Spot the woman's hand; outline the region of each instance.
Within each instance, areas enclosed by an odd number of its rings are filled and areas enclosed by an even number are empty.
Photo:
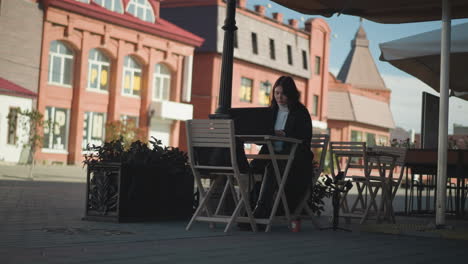
[[[275,135],[278,136],[285,137],[286,135],[284,131],[285,130],[275,130]]]

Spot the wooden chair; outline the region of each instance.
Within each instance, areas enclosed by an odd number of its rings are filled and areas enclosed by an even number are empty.
[[[345,180],[351,180],[358,193],[357,198],[350,209],[347,199],[347,193],[342,194],[340,205],[345,217],[349,223],[349,217],[353,217],[357,211],[365,212],[367,205],[366,200],[367,200],[365,172],[368,170],[366,162],[367,159],[366,154],[366,142],[330,142],[330,149],[331,171],[333,177],[336,177],[340,172],[344,173]],[[363,170],[362,175],[348,175],[348,169],[356,169]],[[356,207],[360,204],[360,208]]]
[[[314,225],[319,228],[317,221],[315,221],[315,216],[311,209],[306,202],[309,200],[311,194],[311,190],[315,185],[323,170],[329,142],[329,135],[325,134],[312,135],[311,146],[312,151],[316,154],[320,153],[320,157],[318,157],[318,167],[314,167],[314,174],[312,178],[311,184],[311,188],[308,188],[301,202],[297,207],[294,213],[293,218],[302,218],[311,219]]]
[[[227,223],[224,232],[228,231],[234,222],[239,221],[250,223],[253,231],[257,231],[256,225],[248,199],[248,192],[243,178],[247,178],[248,174],[240,174],[236,153],[236,145],[234,131],[234,124],[233,120],[188,120],[186,125],[187,129],[187,139],[189,162],[193,172],[196,184],[200,194],[200,202],[186,229],[190,229],[194,221],[199,221],[210,222],[212,227],[214,223]],[[217,155],[229,155],[228,164],[216,165],[206,161],[206,156],[209,151],[219,151]],[[226,196],[230,191],[233,195],[233,199],[235,203],[235,209],[231,215],[222,215],[220,211]],[[217,186],[225,181],[224,189],[221,198],[217,202],[216,209],[213,213],[213,206],[209,206],[214,200],[212,195]],[[202,183],[202,178],[208,178],[212,179],[211,185],[206,190]],[[239,217],[241,210],[245,210],[247,217]],[[238,185],[238,195],[236,193],[235,183]],[[202,155],[200,151],[205,151]]]
[[[385,203],[388,205],[384,210],[389,210],[388,214],[391,218],[391,222],[395,223],[395,218],[393,212],[393,208],[392,204],[402,180],[404,172],[406,154],[407,150],[406,148],[392,147],[380,146],[369,148],[369,150],[377,152],[382,152],[397,156],[394,165],[393,162],[393,158],[389,156],[382,156],[379,158],[381,163],[380,170],[388,170],[389,168],[393,170],[397,167],[400,167],[400,172],[395,178],[392,171],[388,172],[390,178],[383,179],[380,175],[378,176],[369,175],[367,178],[366,185],[368,186],[370,197],[370,204],[366,209],[364,216],[361,220],[361,224],[365,222],[372,207],[377,208],[376,201],[379,190],[383,190],[386,183],[389,191],[388,195],[381,194],[381,209]],[[379,220],[381,210],[379,208],[377,215],[377,220]],[[373,158],[369,157],[371,163]],[[374,165],[373,168],[377,168]]]

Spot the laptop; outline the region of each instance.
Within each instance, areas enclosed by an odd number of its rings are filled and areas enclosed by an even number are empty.
[[[238,135],[274,135],[274,115],[273,110],[269,107],[253,107],[251,108],[231,108],[229,113],[234,121],[235,129],[235,133]]]

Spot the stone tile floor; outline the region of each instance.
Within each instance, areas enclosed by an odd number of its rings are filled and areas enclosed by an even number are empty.
[[[110,223],[83,221],[85,184],[80,169],[73,170],[80,175],[63,176],[74,179],[66,182],[56,180],[61,173],[58,169],[53,177],[44,177],[40,180],[30,181],[20,175],[14,180],[5,180],[5,170],[0,165],[0,210],[0,263],[201,263],[344,263],[436,263],[454,261],[464,264],[468,256],[467,220],[448,219],[448,224],[454,228],[450,230],[437,230],[431,227],[432,217],[397,217],[398,225],[378,224],[371,220],[362,226],[353,220],[349,226],[342,221],[341,226],[354,230],[353,232],[331,231],[319,231],[308,222],[303,222],[302,232],[296,233],[291,232],[284,226],[274,226],[271,233],[256,233],[239,231],[235,228],[228,234],[222,233],[222,226],[211,230],[206,223],[197,223],[191,231],[184,231],[188,221],[140,223]],[[329,225],[328,209],[320,219],[323,226]],[[9,174],[14,174],[15,170],[10,168]],[[49,170],[43,169],[46,176]]]

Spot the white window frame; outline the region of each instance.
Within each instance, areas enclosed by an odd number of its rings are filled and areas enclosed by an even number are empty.
[[[142,67],[138,68],[130,68],[132,67],[126,65],[125,58],[127,58],[127,57],[135,62],[135,64],[140,65],[132,56],[125,56],[124,59],[123,71],[122,80],[122,95],[132,97],[140,97],[142,88],[142,84],[141,80],[143,79],[142,72]],[[134,88],[134,78],[136,73],[140,73],[140,79],[141,77],[140,84],[140,95],[137,95],[133,94]],[[125,80],[126,72],[130,72],[131,73],[130,86],[131,86],[130,93],[126,93],[125,90]]]
[[[146,0],[144,0],[145,2],[144,4],[137,2],[139,1],[134,0],[130,0],[127,5],[126,10],[128,12],[134,16],[144,21],[145,21],[153,23],[155,22],[155,16],[154,11],[150,3]],[[143,10],[143,17],[139,17],[138,14],[138,8],[142,8]],[[153,15],[149,18],[147,17],[147,13],[148,9],[151,13]],[[130,12],[129,9],[129,8],[133,6],[134,8],[134,13]]]
[[[152,95],[153,101],[169,101],[170,99],[171,93],[170,95],[171,89],[171,74],[169,73],[170,74],[161,73],[161,68],[163,67],[167,69],[170,72],[169,68],[163,64],[156,64],[155,69],[153,76],[153,97]],[[156,94],[157,89],[156,88],[156,82],[159,77],[160,82],[159,82],[161,86],[159,90],[159,94]],[[167,88],[167,98],[163,98],[164,90],[166,88]],[[162,86],[167,79],[168,87],[165,87]],[[160,65],[160,67],[156,66]]]
[[[51,84],[71,88],[73,83],[73,73],[74,59],[73,50],[71,49],[65,44],[61,41],[56,41],[56,42],[61,44],[62,45],[67,49],[71,51],[72,54],[66,54],[60,53],[56,51],[51,51],[49,48],[49,60],[48,79],[48,83]],[[65,61],[66,59],[70,59],[72,60],[71,77],[71,84],[64,84],[65,68]],[[61,60],[60,75],[60,81],[55,83],[52,79],[54,70],[55,70],[54,63],[54,58],[55,58],[57,57]],[[53,40],[51,43],[54,42]]]
[[[98,112],[94,112],[88,111],[84,113],[85,117],[87,113],[88,114],[88,118],[86,121],[89,126],[86,127],[86,138],[87,144],[93,144],[98,142],[93,142],[92,137],[92,132],[94,128],[94,116],[97,115],[102,115],[103,119],[102,128],[102,141],[100,142],[101,146],[105,141],[106,129],[106,122],[107,118],[106,113]],[[84,144],[84,140],[85,136],[83,136],[82,143],[82,152],[86,152],[86,147]],[[83,133],[84,131],[84,126],[83,128]]]
[[[111,11],[116,12],[123,14],[124,6],[121,0],[98,0],[94,0],[95,3]],[[112,8],[110,9],[106,8],[105,4],[106,2],[107,1],[112,1]],[[118,1],[120,4],[121,10],[116,10],[116,2]]]
[[[68,154],[69,133],[70,112],[70,109],[66,109],[66,114],[65,133],[67,137],[66,142],[65,144],[64,142],[64,149],[57,149],[53,148],[53,135],[51,131],[50,130],[54,128],[49,128],[49,136],[48,134],[49,140],[49,146],[52,146],[52,148],[42,148],[42,152],[47,153],[49,153]],[[57,107],[50,107],[49,107],[51,111],[51,116],[54,117],[54,124],[55,122],[55,111]],[[58,107],[58,108],[62,108],[60,107]]]
[[[91,91],[104,93],[108,93],[109,85],[110,70],[111,70],[110,66],[110,62],[102,61],[101,61],[97,59],[98,54],[101,54],[101,56],[105,57],[109,60],[107,56],[97,49],[93,49],[90,52],[94,50],[96,51],[95,55],[92,59],[88,57],[88,75],[87,86],[87,90]],[[100,88],[102,69],[103,66],[107,66],[108,70],[107,90],[100,89]],[[92,88],[91,85],[91,75],[92,67],[93,65],[97,65],[98,69],[98,76],[97,74],[98,82],[98,88]]]

